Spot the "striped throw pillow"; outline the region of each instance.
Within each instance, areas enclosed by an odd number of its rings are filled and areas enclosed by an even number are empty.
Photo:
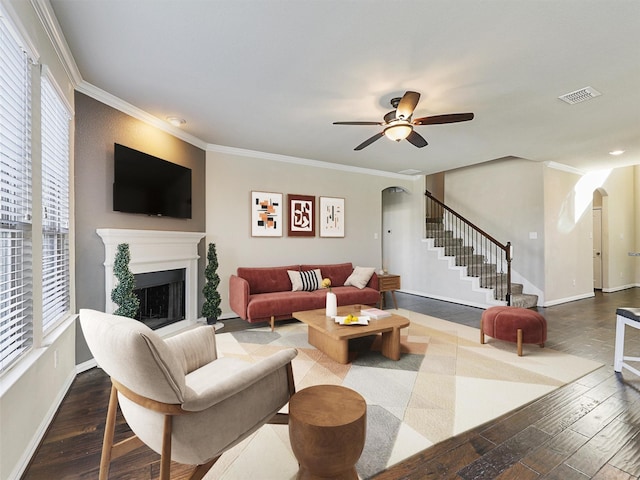
[[[321,288],[322,280],[320,269],[314,269],[316,270],[300,271],[293,271],[289,270],[287,271],[291,281],[292,287],[292,291],[314,291]]]

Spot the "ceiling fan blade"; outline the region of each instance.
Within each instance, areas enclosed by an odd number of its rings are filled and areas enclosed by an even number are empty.
[[[404,95],[400,101],[396,110],[396,118],[406,120],[410,118],[418,103],[420,96],[419,92],[407,91]]]
[[[457,113],[455,114],[451,114],[437,115],[419,118],[412,121],[412,124],[417,125],[427,125],[442,124],[462,122],[471,120],[475,117],[473,113]]]
[[[333,122],[334,125],[381,125],[381,123],[380,122],[366,121],[347,121],[345,122]]]
[[[421,148],[428,145],[428,142],[419,134],[414,130],[408,135],[406,139],[415,146],[419,148]]]
[[[383,136],[385,134],[382,132],[380,132],[366,140],[356,147],[353,149],[357,151],[361,150],[374,142]]]

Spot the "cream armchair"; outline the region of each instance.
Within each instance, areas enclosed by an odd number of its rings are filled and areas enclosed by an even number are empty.
[[[112,388],[105,430],[99,480],[107,480],[111,460],[127,453],[144,443],[161,455],[160,480],[170,480],[170,460],[197,466],[190,478],[201,479],[224,451],[241,441],[265,423],[287,423],[288,415],[278,413],[295,391],[291,362],[298,352],[293,348],[281,351],[255,364],[217,356],[214,327],[201,326],[164,340],[140,321],[82,308],[80,312],[80,321],[86,341],[99,366],[112,378]],[[113,440],[118,401],[125,419],[136,436],[114,445]]]

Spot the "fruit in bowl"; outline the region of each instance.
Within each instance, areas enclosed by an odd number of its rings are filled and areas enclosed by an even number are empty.
[[[351,314],[350,314],[345,318],[344,323],[344,324],[348,324],[358,322],[358,317],[354,316]]]

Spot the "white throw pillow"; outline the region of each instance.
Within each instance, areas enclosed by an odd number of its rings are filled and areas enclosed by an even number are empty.
[[[321,288],[322,280],[320,269],[314,269],[316,270],[300,271],[293,271],[289,270],[287,271],[291,281],[292,287],[292,291],[314,291]]]
[[[356,266],[353,272],[347,279],[344,284],[346,286],[351,285],[356,287],[362,289],[367,285],[373,274],[375,270],[374,268]]]

